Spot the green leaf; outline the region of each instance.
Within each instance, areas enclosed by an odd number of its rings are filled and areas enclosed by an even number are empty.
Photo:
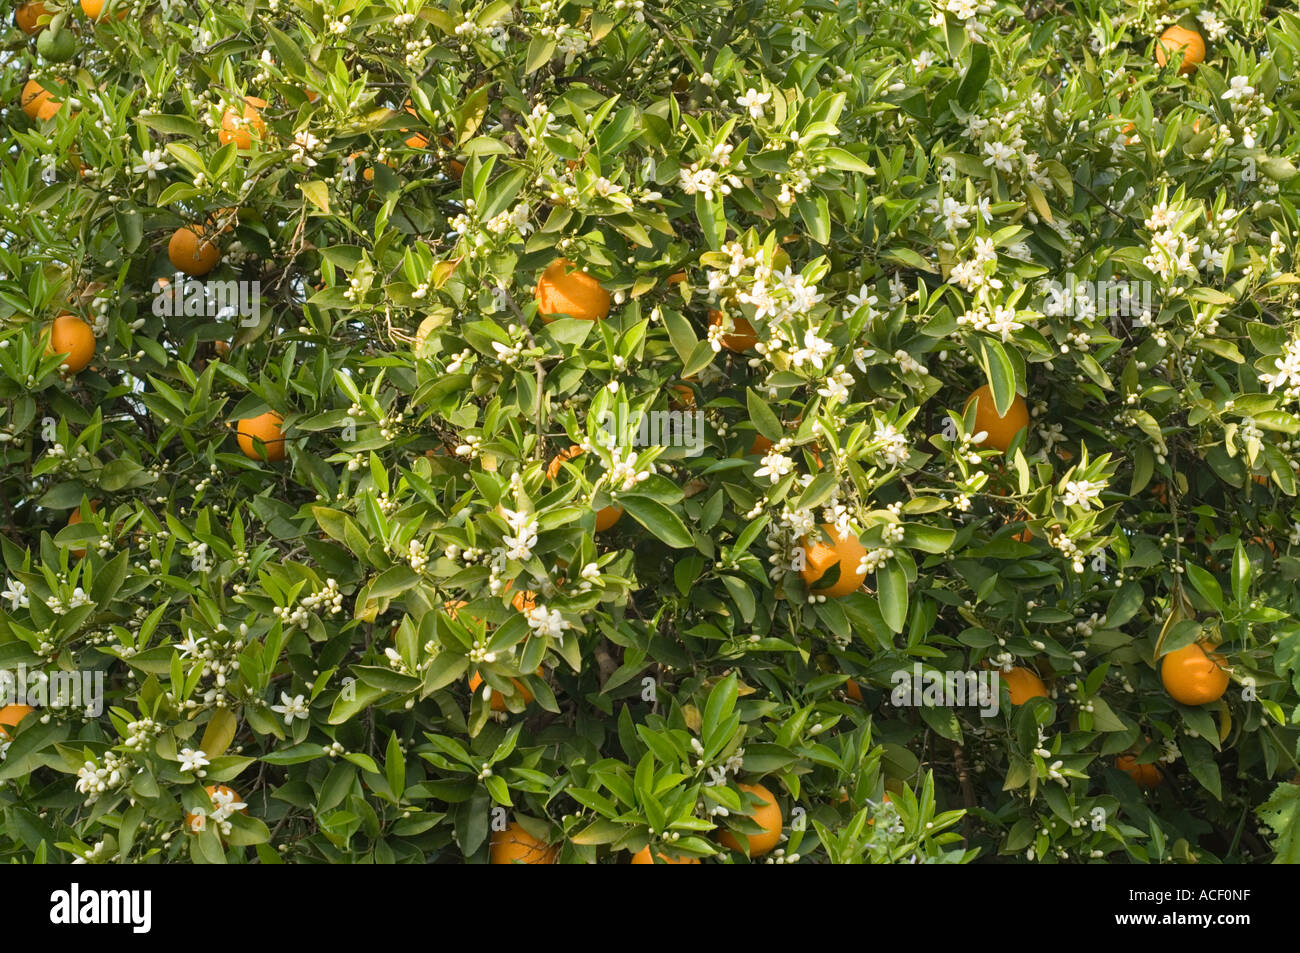
[[[618,504],[639,523],[672,548],[688,548],[694,546],[694,540],[680,516],[663,504],[652,498],[635,494],[620,494],[617,499]]]
[[[877,570],[878,599],[882,616],[885,622],[894,633],[901,633],[905,625],[908,611],[908,590],[906,576],[903,569],[896,560],[891,559],[880,566]]]

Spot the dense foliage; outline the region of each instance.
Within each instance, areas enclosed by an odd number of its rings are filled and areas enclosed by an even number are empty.
[[[25,861],[486,862],[493,833],[512,821],[565,862],[621,862],[651,842],[666,855],[745,863],[734,836],[767,828],[739,784],[761,783],[780,806],[784,839],[762,859],[783,862],[1233,862],[1296,858],[1300,536],[1300,292],[1295,272],[1300,16],[1253,0],[1189,3],[606,0],[261,0],[208,4],[46,1],[4,11],[0,228],[0,668],[104,675],[103,711],[40,704],[11,731],[0,771],[0,856]],[[1013,672],[1044,687],[985,716],[972,706],[891,704],[896,673]],[[612,297],[607,318],[542,318],[533,288],[557,256],[576,263]],[[1177,703],[1162,684],[1160,656],[1217,643],[1231,683],[1207,704]],[[203,282],[237,281],[259,297],[216,314],[198,294],[175,303],[177,253],[208,266],[209,239],[220,258]],[[864,579],[845,595],[818,596],[804,567],[821,523],[851,552],[819,585]],[[52,320],[68,312],[92,326],[95,353],[78,373],[48,347]],[[633,446],[627,415],[652,410],[678,427],[699,409],[703,439]],[[1186,72],[1155,40],[1176,22],[1205,38],[1204,62]],[[1015,412],[1021,394],[1029,425],[998,436],[978,420]],[[236,440],[236,423],[282,421]],[[597,533],[597,514],[614,505],[623,515]]]

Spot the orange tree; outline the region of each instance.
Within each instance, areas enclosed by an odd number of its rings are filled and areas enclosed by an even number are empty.
[[[4,9],[4,165],[0,185],[0,668],[53,687],[67,674],[102,675],[103,697],[71,706],[41,692],[0,721],[0,853],[7,858],[235,862],[1128,862],[1296,859],[1296,708],[1300,348],[1294,248],[1296,15],[1247,0],[1207,7],[1091,0],[1060,4],[584,0],[178,3],[47,0]],[[965,673],[997,678],[997,706],[899,698],[898,679]],[[635,414],[671,425],[637,440]]]

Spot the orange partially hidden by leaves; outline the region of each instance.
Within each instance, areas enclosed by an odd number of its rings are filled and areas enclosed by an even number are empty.
[[[882,805],[885,803],[892,803],[889,793],[885,792],[882,797]],[[874,826],[874,817],[866,822],[870,826]],[[840,800],[845,801],[849,800],[849,799],[846,793]]]
[[[63,103],[52,98],[52,93],[35,79],[29,79],[23,87],[20,96],[20,105],[24,113],[34,121],[47,121],[57,114],[62,107]]]
[[[1001,679],[1007,686],[1010,700],[1013,705],[1022,705],[1034,697],[1048,697],[1047,688],[1039,676],[1029,669],[1022,667],[1015,667],[1008,671],[1000,672]]]
[[[257,416],[239,421],[236,427],[238,445],[245,455],[254,460],[261,460],[254,438],[260,440],[265,446],[266,459],[272,462],[281,461],[286,457],[285,441],[281,427],[283,419],[279,413],[268,411]]]
[[[33,2],[24,3],[18,6],[15,13],[15,24],[28,35],[38,33],[42,28],[39,22],[39,17],[51,15],[49,11],[40,0]]]
[[[520,679],[511,679],[512,683],[525,705],[533,702],[534,697],[525,684]],[[493,689],[490,700],[490,706],[493,711],[502,712],[508,710],[504,695],[500,692]],[[476,672],[469,678],[469,690],[474,693],[484,683],[480,674]],[[543,669],[539,667],[536,673],[539,677],[542,673]]]
[[[205,231],[196,225],[186,225],[177,229],[170,238],[168,245],[168,258],[173,267],[191,277],[202,277],[212,271],[220,261],[221,253],[216,244],[212,242]]]
[[[1163,67],[1170,56],[1178,56],[1181,50],[1181,63],[1178,70],[1180,74],[1188,75],[1195,72],[1199,63],[1204,62],[1206,51],[1204,40],[1197,31],[1174,25],[1166,29],[1157,40],[1155,53],[1158,64]]]
[[[764,785],[742,783],[738,785],[741,790],[759,797],[763,802],[749,818],[764,829],[762,833],[745,835],[748,842],[748,854],[752,857],[761,856],[771,851],[779,843],[783,825],[783,817],[775,796]],[[720,843],[734,850],[743,850],[741,843],[733,832],[724,830],[719,837]]]
[[[67,368],[70,373],[78,373],[88,365],[93,357],[96,349],[95,335],[90,325],[76,315],[66,314],[55,319],[50,326],[50,336],[46,354],[51,355],[65,355],[62,366]]]
[[[1229,681],[1225,658],[1221,654],[1207,652],[1204,643],[1198,642],[1177,649],[1162,657],[1160,671],[1162,682],[1169,695],[1181,704],[1192,706],[1202,705],[1219,700],[1226,691]]]
[[[213,802],[214,810],[216,806],[216,798],[219,793],[223,799],[230,799],[230,803],[242,803],[243,799],[233,788],[223,784],[207,785],[205,789],[209,797]],[[187,812],[185,822],[186,830],[191,833],[198,833],[201,828],[195,826],[199,819],[198,815]],[[239,808],[239,813],[248,815],[247,807]]]
[[[1011,538],[1022,543],[1028,543],[1032,541],[1033,537],[1032,531],[1026,526],[1024,528],[1012,534]],[[1009,522],[1027,522],[1028,514],[1022,511],[1014,516]]]
[[[246,95],[242,114],[234,109],[227,109],[223,114],[218,135],[219,142],[224,145],[234,141],[238,150],[251,150],[254,135],[259,139],[265,138],[266,126],[259,111],[268,104],[262,99]]]
[[[820,538],[804,537],[802,544],[804,549],[805,567],[799,572],[811,594],[839,597],[858,590],[867,575],[858,571],[859,563],[866,554],[866,549],[854,534],[850,533],[847,539],[839,539],[833,524],[822,524],[822,528],[831,539],[829,544]],[[839,579],[826,589],[817,589],[817,583],[830,568],[839,565]]]
[[[669,396],[668,400],[671,409],[678,410],[694,410],[697,406],[695,391],[687,384],[681,383],[670,386],[670,390],[674,396]]]
[[[845,683],[844,688],[846,695],[852,700],[859,703],[863,703],[863,696],[861,687],[857,681],[850,679]]]
[[[757,335],[752,323],[742,316],[732,316],[732,332],[723,334],[720,340],[721,345],[731,351],[740,352],[752,349],[757,345]],[[710,326],[723,326],[726,316],[722,311],[715,309],[709,312]]]
[[[10,704],[0,709],[0,739],[9,739],[12,735],[4,729],[16,729],[21,721],[35,710],[31,706],[23,704]]]
[[[409,136],[405,140],[405,144],[410,148],[419,150],[425,148],[429,144],[429,139],[425,136],[417,132]],[[418,116],[417,110],[408,104],[404,107],[406,112],[413,116]],[[399,131],[406,134],[409,129],[403,128]]]
[[[517,822],[512,822],[505,830],[495,832],[491,838],[490,851],[490,864],[553,864],[558,854],[558,848],[547,844],[531,835]]]
[[[235,207],[219,208],[208,216],[208,230],[215,232],[228,233],[232,231],[238,223],[239,208]]]
[[[80,0],[80,4],[83,11],[90,20],[95,21],[100,19],[108,0]],[[120,20],[126,17],[129,11],[129,4],[124,0],[115,0],[114,5],[116,18]]]
[[[585,320],[600,320],[605,318],[610,310],[611,299],[609,294],[594,277],[574,267],[571,261],[561,258],[551,263],[539,278],[535,292],[539,313],[546,320],[561,316]]]
[[[976,413],[973,435],[983,431],[986,435],[982,445],[996,448],[1005,453],[1017,435],[1029,425],[1028,407],[1021,396],[1016,395],[1005,416],[998,416],[991,386],[984,385],[972,393],[966,402],[963,412],[969,407],[972,401],[976,402]]]
[[[657,862],[663,864],[700,864],[699,858],[683,856],[674,859],[663,853],[657,853]],[[652,859],[649,844],[633,855],[630,863],[634,865],[654,864],[656,861]]]
[[[71,513],[67,521],[67,526],[72,526],[81,523],[83,518],[79,507]],[[70,553],[77,558],[83,558],[86,553],[85,547],[77,547],[75,548],[70,548]],[[96,501],[90,501],[89,505],[92,512],[97,512],[100,504]]]
[[[1130,754],[1118,755],[1115,761],[1116,768],[1128,774],[1140,788],[1152,789],[1159,786],[1163,780],[1163,775],[1156,765],[1152,763],[1137,764],[1136,755]]]
[[[577,445],[573,445],[556,455],[549,463],[546,474],[548,480],[554,481],[560,472],[563,463],[584,453],[583,448]],[[598,510],[596,514],[595,531],[601,532],[610,528],[619,520],[623,512],[622,506],[612,505]]]

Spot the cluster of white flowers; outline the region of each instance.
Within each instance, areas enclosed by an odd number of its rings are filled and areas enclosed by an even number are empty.
[[[910,448],[906,435],[895,427],[892,423],[877,420],[873,434],[873,441],[876,445],[875,452],[891,467],[900,465],[906,462],[910,455]]]
[[[505,555],[509,559],[523,561],[531,558],[533,547],[537,544],[539,524],[534,514],[521,511],[510,510],[502,505],[501,512],[511,530],[510,534],[504,535],[502,539]]]
[[[761,459],[761,464],[754,474],[756,478],[768,477],[770,483],[774,485],[779,482],[794,469],[794,462],[787,454],[790,444],[789,440],[782,440],[771,448]]]
[[[322,151],[322,140],[308,130],[304,129],[296,134],[291,144],[290,151],[292,160],[301,163],[310,168],[317,164],[316,156]]]
[[[521,201],[508,210],[499,213],[487,221],[485,225],[486,230],[499,237],[513,231],[521,237],[525,237],[532,231],[534,227],[531,221],[531,209],[527,201]]]
[[[928,22],[933,26],[942,27],[946,25],[946,13],[950,13],[960,21],[969,40],[979,43],[987,26],[979,17],[990,13],[994,8],[992,3],[987,0],[938,0],[935,11]]]
[[[722,196],[729,195],[733,188],[742,187],[742,180],[734,174],[727,171],[733,146],[724,142],[715,147],[708,159],[695,162],[679,171],[678,178],[679,185],[687,195],[702,193],[706,200],[713,201],[715,191]]]
[[[412,571],[419,573],[423,571],[428,562],[428,558],[423,541],[417,538],[413,538],[408,541],[406,559]]]
[[[1227,25],[1211,10],[1206,9],[1197,13],[1196,18],[1205,32],[1205,37],[1210,43],[1215,43],[1225,38],[1229,31]]]
[[[1186,210],[1160,202],[1155,205],[1144,224],[1153,234],[1147,256],[1143,260],[1144,266],[1157,273],[1167,282],[1186,275],[1195,276],[1197,270],[1191,258],[1200,245],[1198,237],[1183,233],[1179,222]]]
[[[624,491],[630,491],[657,471],[656,465],[651,461],[645,461],[637,451],[617,445],[610,448],[612,463],[607,475],[611,487]]]
[[[1077,574],[1082,574],[1085,568],[1083,552],[1071,538],[1063,532],[1054,535],[1051,540],[1051,545],[1060,551],[1064,557],[1071,562],[1073,571]]]
[[[993,306],[992,312],[982,306],[979,305],[959,316],[957,320],[959,325],[1000,337],[1003,342],[1010,342],[1015,331],[1023,329],[1026,324],[1017,320],[1018,312],[1013,308],[1000,305]]]
[[[844,364],[837,364],[826,377],[822,385],[816,392],[827,400],[829,404],[847,403],[850,397],[850,389],[856,382],[854,377],[845,368]]]
[[[104,753],[103,765],[93,760],[86,760],[77,773],[76,791],[86,796],[85,803],[87,807],[92,806],[105,793],[126,783],[133,775],[134,767],[129,760],[111,751]]]
[[[143,751],[147,745],[161,733],[163,727],[149,717],[130,722],[126,727],[127,733],[122,746],[138,751]]]
[[[1259,380],[1266,385],[1269,393],[1283,387],[1284,394],[1288,401],[1297,399],[1300,395],[1300,337],[1289,340],[1282,355],[1274,360],[1275,373],[1259,374]]]
[[[944,196],[941,200],[937,198],[927,200],[925,211],[944,227],[945,231],[952,232],[969,227],[972,221],[971,215],[976,215],[987,224],[992,220],[990,197],[982,197],[973,204],[966,204],[951,196]]]
[[[529,626],[536,635],[544,637],[560,638],[567,629],[571,628],[570,623],[564,619],[558,610],[548,610],[544,604],[539,603],[526,611],[525,615]]]
[[[247,806],[232,789],[224,785],[218,785],[209,795],[214,809],[209,815],[203,807],[197,807],[188,816],[190,830],[194,833],[199,833],[205,830],[209,820],[215,824],[222,835],[227,836],[231,833],[232,825],[229,818],[236,813],[245,810]]]
[[[969,293],[985,289],[992,291],[1000,290],[1004,284],[995,275],[998,256],[992,240],[983,236],[975,239],[971,258],[960,262],[952,268],[949,279]]]
[[[77,586],[73,590],[66,602],[57,596],[51,595],[47,602],[47,607],[57,615],[62,615],[80,606],[89,605],[93,602],[81,586]]]
[[[901,542],[903,531],[903,524],[893,524],[885,527],[885,545],[868,549],[860,560],[856,570],[859,575],[873,573],[882,565],[895,556],[895,552],[889,542]]]
[[[691,742],[692,749],[697,754],[696,770],[704,769],[708,777],[702,784],[706,787],[727,785],[728,775],[737,776],[743,771],[745,748],[739,747],[720,765],[706,765],[702,759],[704,748],[697,738],[692,737]],[[729,810],[722,805],[702,799],[697,804],[697,812],[709,817],[729,817]]]
[[[1094,503],[1100,508],[1100,494],[1107,487],[1106,481],[1073,480],[1065,484],[1062,500],[1065,506],[1073,507],[1077,506],[1088,510]]]

